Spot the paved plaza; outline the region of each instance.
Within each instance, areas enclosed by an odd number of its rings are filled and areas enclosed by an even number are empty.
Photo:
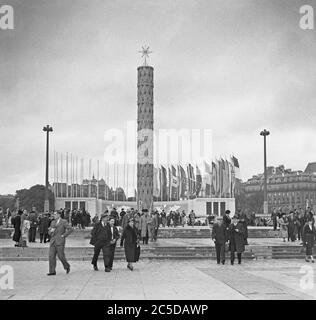
[[[207,300],[230,299],[245,300],[276,299],[307,300],[316,298],[315,276],[312,280],[313,288],[305,289],[301,285],[303,275],[300,271],[307,266],[313,273],[316,268],[314,264],[307,263],[301,260],[276,260],[244,261],[242,265],[218,265],[213,261],[204,259],[198,260],[171,261],[143,260],[136,264],[133,273],[126,268],[126,263],[122,261],[115,262],[113,271],[109,273],[103,272],[101,260],[99,263],[100,271],[93,271],[90,262],[71,261],[71,273],[66,275],[59,261],[57,267],[57,275],[50,277],[46,276],[48,269],[48,262],[42,261],[19,262],[13,261],[0,263],[12,266],[14,271],[14,289],[0,291],[1,300],[7,299],[12,300],[28,299],[51,300],[63,300],[67,299],[74,300],[88,299],[97,300],[148,300],[155,299],[160,300],[171,299]]]

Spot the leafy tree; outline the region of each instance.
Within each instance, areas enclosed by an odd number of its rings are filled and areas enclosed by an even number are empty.
[[[15,199],[14,195],[0,195],[0,206],[5,212],[8,207],[12,212],[14,210],[15,206]]]
[[[17,190],[15,198],[19,198],[20,209],[21,208],[22,208],[30,211],[34,206],[39,212],[43,212],[44,210],[45,190],[45,186],[43,185],[36,185],[34,186],[33,186],[29,189],[25,189]],[[49,189],[48,197],[49,199],[49,206],[51,210],[54,210],[54,197],[53,192]]]

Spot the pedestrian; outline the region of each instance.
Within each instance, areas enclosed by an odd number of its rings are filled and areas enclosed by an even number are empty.
[[[122,221],[121,226],[123,230],[124,230],[127,225],[130,218],[132,218],[132,214],[130,210],[126,210],[128,211],[122,216]]]
[[[148,237],[150,238],[150,242],[153,242],[154,240],[154,234],[155,224],[155,220],[153,214],[154,213],[150,213],[150,216],[149,214],[147,222],[148,228]]]
[[[123,209],[125,208],[121,208],[120,217],[120,226],[122,226],[122,224],[123,218],[126,213],[127,212]]]
[[[116,245],[117,240],[121,237],[120,236],[117,228],[115,225],[115,219],[114,217],[110,217],[109,221],[107,226],[110,240],[109,249],[110,247],[110,252],[109,263],[107,267],[111,270],[112,270],[114,257]]]
[[[126,257],[127,264],[127,268],[133,271],[133,263],[138,261],[140,253],[139,238],[138,240],[137,230],[134,225],[134,219],[130,217],[128,224],[125,229],[124,228],[121,238],[121,243],[120,241],[121,248],[124,244],[125,257]]]
[[[16,243],[15,242],[15,247],[18,247],[20,243],[21,233],[21,222],[22,210],[18,210],[18,212],[15,216],[11,218],[11,222],[13,226],[14,230],[13,239]]]
[[[226,228],[224,224],[223,225],[223,220],[217,216],[216,216],[214,220],[214,224],[213,225],[211,239],[215,242],[216,254],[217,264],[218,264],[222,263],[224,266],[225,262],[225,245],[227,241],[226,236]]]
[[[38,219],[36,213],[33,211],[31,211],[29,217],[30,224],[29,237],[29,243],[36,242],[36,234],[38,223]]]
[[[140,219],[140,228],[141,236],[143,243],[144,244],[148,244],[149,234],[148,217],[148,210],[146,209],[144,209],[142,210],[143,214]]]
[[[29,216],[27,210],[24,210],[22,215],[21,218],[21,241],[20,246],[25,247],[27,247],[27,242],[29,238],[30,223]]]
[[[94,227],[91,233],[91,238],[90,242],[94,247],[94,255],[91,264],[92,264],[95,271],[98,271],[98,268],[97,263],[100,252],[102,249],[103,255],[103,257],[105,272],[110,272],[110,269],[108,268],[110,257],[109,242],[110,244],[109,233],[107,229],[108,215],[106,214],[102,214],[101,217],[100,222],[97,223]]]
[[[41,214],[39,218],[39,224],[38,228],[40,236],[40,243],[46,243],[49,237],[48,236],[48,232],[49,224],[50,222],[48,217],[48,213],[44,213],[46,214]]]
[[[244,224],[239,221],[237,216],[235,215],[232,220],[232,222],[229,227],[229,233],[228,231],[229,239],[229,249],[231,253],[231,265],[234,265],[235,256],[235,252],[237,252],[238,264],[241,264],[242,254],[245,250],[245,244],[244,240],[245,236]]]
[[[273,222],[273,230],[276,231],[277,229],[277,213],[276,208],[274,208],[271,215],[271,219]]]
[[[283,239],[283,242],[286,242],[286,238],[288,237],[288,222],[287,222],[285,213],[282,213],[281,217],[278,220],[278,221],[280,228],[280,237],[284,238]]]
[[[48,276],[56,275],[56,254],[63,265],[63,266],[67,274],[70,272],[70,266],[66,259],[64,249],[65,251],[66,238],[74,229],[69,225],[67,221],[61,218],[61,211],[57,211],[53,214],[54,219],[51,223],[49,229],[50,240],[49,257],[49,271]]]
[[[138,211],[136,211],[134,215],[134,225],[136,228],[138,232],[138,235],[140,235],[140,219],[141,219],[140,215]],[[125,226],[126,228],[126,225]]]
[[[316,233],[314,224],[312,219],[309,219],[307,223],[305,224],[304,229],[304,243],[306,248],[306,252],[305,261],[314,263],[313,253],[313,249],[315,242]]]
[[[159,226],[159,214],[156,210],[156,212],[154,212],[153,217],[153,233],[152,238],[153,236],[153,241],[157,241]]]
[[[228,238],[228,234],[230,223],[231,225],[231,220],[230,215],[231,211],[230,210],[226,210],[225,213],[225,215],[223,217],[223,223],[225,227],[226,231],[226,238]]]

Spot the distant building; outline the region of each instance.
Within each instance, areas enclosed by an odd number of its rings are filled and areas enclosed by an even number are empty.
[[[276,167],[268,167],[267,170],[268,174],[267,185],[267,192],[269,211],[275,208],[285,207],[289,209],[311,207],[316,209],[316,162],[308,164],[304,172],[302,171],[293,171],[290,169],[285,169],[283,165]],[[263,191],[264,175],[262,174],[257,174],[243,184],[243,186],[246,196],[249,196],[257,192]]]

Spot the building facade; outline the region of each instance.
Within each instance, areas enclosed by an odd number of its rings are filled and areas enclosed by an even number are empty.
[[[277,167],[268,167],[267,192],[269,212],[271,212],[273,208],[283,208],[285,207],[289,209],[298,208],[305,208],[310,207],[316,209],[316,172],[312,171],[314,167],[309,164],[304,172],[302,171],[293,171],[290,169],[284,169],[284,165]],[[257,192],[263,191],[264,177],[262,173],[253,177],[243,184],[243,186],[246,196],[248,196]]]

